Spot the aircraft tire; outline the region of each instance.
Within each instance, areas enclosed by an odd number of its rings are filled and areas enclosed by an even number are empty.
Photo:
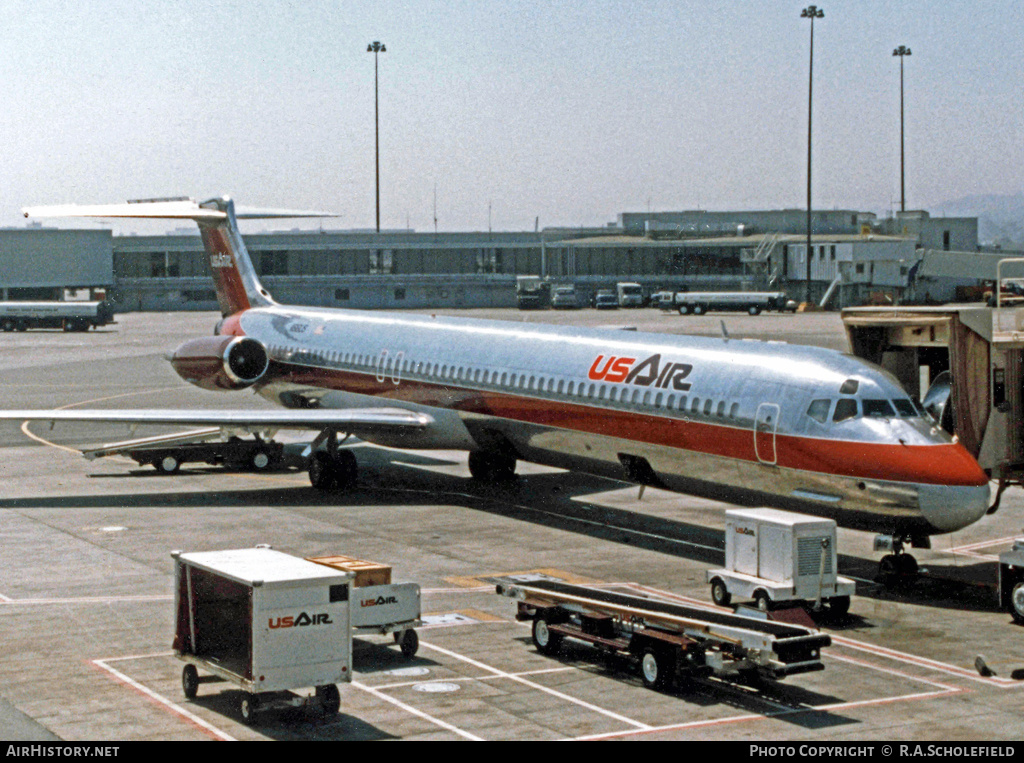
[[[335,471],[332,467],[331,459],[329,454],[322,451],[318,451],[311,456],[308,467],[308,471],[311,484],[315,489],[322,491],[331,491],[336,485]]]
[[[511,481],[515,475],[516,459],[499,453],[492,453],[484,451],[471,451],[469,455],[469,468],[471,475],[475,480],[489,483]]]
[[[346,489],[355,483],[358,470],[357,462],[355,457],[351,450],[339,450],[335,455],[333,462],[333,466],[335,471],[335,487],[341,489]]]

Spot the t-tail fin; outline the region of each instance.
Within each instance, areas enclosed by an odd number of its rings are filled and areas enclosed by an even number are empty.
[[[200,204],[188,198],[142,200],[110,205],[70,205],[26,208],[22,211],[26,217],[95,217],[169,219],[191,219],[198,224],[208,257],[221,312],[225,317],[253,307],[261,307],[276,304],[260,282],[244,244],[237,223],[237,219],[334,216],[330,213],[291,210],[235,208],[233,200],[228,197],[218,197]]]

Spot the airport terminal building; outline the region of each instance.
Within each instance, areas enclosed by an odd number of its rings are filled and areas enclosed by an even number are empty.
[[[515,278],[521,275],[542,275],[554,284],[573,283],[584,298],[619,281],[638,281],[649,294],[660,289],[788,290],[796,300],[805,298],[808,268],[805,210],[782,211],[621,213],[616,223],[601,228],[551,229],[535,232],[420,233],[411,231],[289,231],[256,233],[244,236],[255,267],[278,302],[360,308],[494,307],[515,306]],[[5,299],[61,299],[65,290],[106,291],[119,311],[216,310],[217,304],[198,232],[185,231],[164,235],[112,236],[108,230],[59,230],[36,227],[0,230],[0,296]],[[883,294],[892,299],[947,301],[956,298],[957,289],[995,276],[997,255],[978,253],[977,218],[933,218],[921,211],[879,220],[873,214],[847,210],[813,212],[810,278],[812,300],[835,308],[868,302]]]

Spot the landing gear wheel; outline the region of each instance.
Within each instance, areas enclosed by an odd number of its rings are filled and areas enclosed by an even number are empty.
[[[334,715],[338,713],[340,708],[340,693],[336,685],[331,684],[316,687],[315,693],[321,707],[325,714],[330,715]]]
[[[329,491],[346,488],[352,485],[356,479],[357,469],[357,463],[354,455],[348,450],[341,450],[333,457],[325,451],[318,451],[311,457],[308,468],[311,483],[314,488],[323,491]]]
[[[399,642],[400,649],[404,657],[410,659],[415,656],[418,650],[419,641],[417,632],[413,629],[408,629],[403,633]]]
[[[239,710],[242,720],[248,725],[252,725],[255,721],[255,716],[259,706],[259,700],[257,694],[244,693],[239,701]]]
[[[184,696],[189,700],[195,699],[198,692],[199,679],[198,672],[195,666],[191,664],[187,664],[183,669],[182,674],[182,684]]]
[[[771,599],[767,592],[763,590],[757,590],[754,594],[754,602],[757,609],[763,612],[771,611],[773,604]]]
[[[1024,582],[1018,582],[1012,589],[1010,597],[1010,612],[1015,622],[1024,624]]]
[[[553,655],[559,650],[563,637],[559,634],[552,632],[549,628],[549,623],[543,618],[539,617],[534,620],[532,630],[532,639],[534,644],[541,653],[547,655]]]
[[[171,474],[175,473],[179,470],[181,463],[180,459],[177,457],[172,455],[168,455],[161,458],[158,462],[154,462],[154,466],[161,472],[165,474]]]
[[[719,578],[714,578],[711,582],[711,596],[712,600],[716,605],[726,607],[731,603],[731,596],[724,582]]]
[[[911,554],[902,553],[898,554],[888,554],[879,561],[878,579],[883,585],[890,586],[900,582],[911,580],[918,574],[919,568],[916,559]]]
[[[483,482],[507,482],[515,478],[516,458],[502,454],[483,451],[471,451],[469,455],[469,471],[474,479]]]
[[[648,648],[643,653],[640,663],[640,672],[643,683],[647,688],[659,690],[665,688],[669,683],[671,678],[669,664],[669,658],[664,653]]]

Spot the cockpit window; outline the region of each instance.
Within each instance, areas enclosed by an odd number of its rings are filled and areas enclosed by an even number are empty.
[[[855,379],[847,379],[842,385],[840,389],[840,394],[855,394],[859,387],[859,381]]]
[[[835,410],[833,416],[833,422],[839,422],[844,421],[858,416],[858,405],[856,399],[849,398],[845,398],[839,400],[836,404]]]
[[[892,401],[892,402],[899,416],[906,418],[920,416],[919,412],[913,402],[909,399],[897,399]]]
[[[887,400],[881,399],[863,399],[863,409],[865,417],[893,417],[895,413],[892,406]]]
[[[820,423],[824,423],[827,421],[831,405],[831,400],[825,399],[819,399],[811,402],[806,415]]]

